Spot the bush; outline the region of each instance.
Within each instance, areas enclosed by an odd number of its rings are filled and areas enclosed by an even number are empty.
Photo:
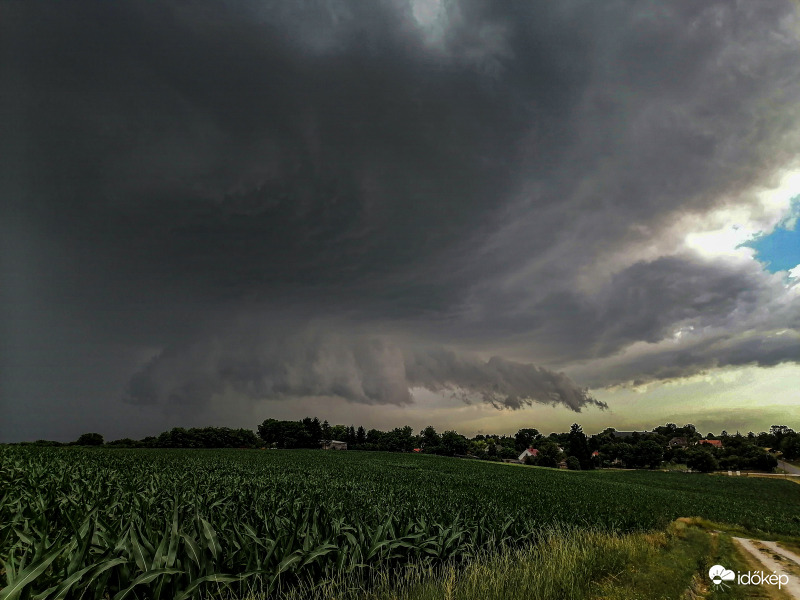
[[[574,456],[569,456],[566,460],[566,465],[569,470],[581,470],[580,462],[578,458]]]
[[[714,471],[719,468],[718,462],[711,452],[703,450],[694,450],[688,457],[687,464],[691,469],[706,473]]]
[[[79,436],[75,443],[76,445],[85,446],[99,446],[103,445],[104,441],[103,436],[98,433],[84,433]]]

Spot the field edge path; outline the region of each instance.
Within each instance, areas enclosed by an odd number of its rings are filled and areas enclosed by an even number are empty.
[[[800,564],[799,557],[795,554],[785,550],[773,542],[754,540],[738,537],[731,538],[746,552],[751,556],[759,563],[765,566],[769,572],[773,571],[780,575],[785,575],[789,578],[789,583],[781,587],[781,591],[785,592],[793,598],[800,600],[800,579],[786,570],[782,564],[757,548],[754,542],[761,544],[778,554],[791,561]]]

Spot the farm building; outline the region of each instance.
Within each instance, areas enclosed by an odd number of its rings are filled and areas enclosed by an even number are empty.
[[[323,449],[328,450],[347,450],[347,442],[334,440],[330,440],[328,443],[323,446]]]
[[[525,450],[519,455],[518,460],[520,461],[524,461],[527,456],[530,456],[537,457],[539,452],[537,449],[533,448],[528,448]]]
[[[700,440],[697,445],[704,444],[710,445],[714,447],[721,448],[723,445],[721,440]]]
[[[684,447],[688,446],[688,440],[684,437],[674,437],[668,441],[668,446],[671,448],[680,447]]]

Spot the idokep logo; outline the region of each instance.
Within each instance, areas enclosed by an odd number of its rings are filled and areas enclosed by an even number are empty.
[[[725,568],[721,565],[714,565],[709,570],[709,577],[716,586],[722,585],[726,581],[733,581],[736,577],[733,571]]]
[[[735,582],[742,585],[777,585],[780,590],[783,585],[789,584],[789,578],[787,574],[782,574],[778,575],[775,571],[771,574],[766,574],[762,571],[750,572],[734,574],[732,570],[726,568],[721,565],[714,565],[709,570],[709,577],[714,585],[718,587],[729,587],[725,582]]]

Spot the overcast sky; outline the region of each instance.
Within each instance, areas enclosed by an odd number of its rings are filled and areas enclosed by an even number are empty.
[[[146,436],[174,426],[254,426],[267,417],[298,419],[310,414],[335,422],[385,428],[407,424],[475,432],[512,433],[522,426],[561,431],[576,420],[589,432],[692,422],[702,429],[759,430],[777,422],[800,428],[800,237],[797,233],[800,187],[800,17],[793,1],[551,2],[418,0],[192,1],[177,2],[3,2],[0,6],[0,440],[71,439],[88,430],[109,438]]]

